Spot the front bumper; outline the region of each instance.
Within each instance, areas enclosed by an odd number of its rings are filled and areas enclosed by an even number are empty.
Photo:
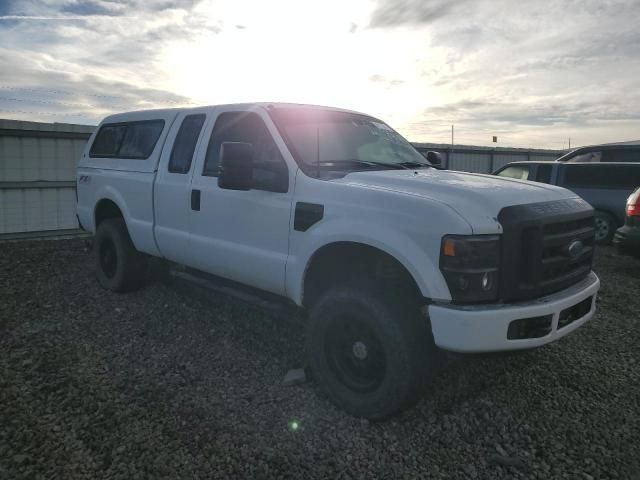
[[[460,352],[486,352],[524,349],[536,347],[552,342],[575,330],[591,318],[595,312],[595,299],[601,283],[593,271],[582,281],[564,290],[538,299],[517,303],[468,306],[441,305],[435,304],[427,306],[435,343],[438,347],[448,350]],[[509,324],[515,320],[535,319],[540,317],[549,318],[550,322],[549,332],[537,338],[508,339]],[[590,297],[590,308],[584,314],[581,309],[579,318],[571,319],[569,309],[576,306]],[[564,326],[557,328],[562,313]],[[569,314],[570,323],[566,322]]]

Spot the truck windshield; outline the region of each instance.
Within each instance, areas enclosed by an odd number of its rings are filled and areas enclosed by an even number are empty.
[[[302,107],[274,108],[269,112],[297,163],[306,173],[316,176],[326,176],[333,172],[348,173],[352,171],[431,167],[431,165],[409,142],[383,122],[368,116],[353,113]]]

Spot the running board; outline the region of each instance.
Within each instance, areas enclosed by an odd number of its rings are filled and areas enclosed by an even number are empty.
[[[177,270],[171,269],[170,274],[173,278],[193,284],[205,289],[237,301],[243,304],[247,304],[265,311],[278,318],[287,317],[300,313],[301,309],[288,299],[273,294],[249,287],[196,270],[187,268],[186,270]]]

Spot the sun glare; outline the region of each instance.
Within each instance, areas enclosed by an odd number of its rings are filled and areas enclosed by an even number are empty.
[[[329,105],[355,109],[378,115],[391,122],[404,123],[429,101],[428,92],[421,91],[417,83],[407,80],[416,76],[419,39],[415,38],[416,34],[407,33],[407,50],[400,56],[397,51],[397,43],[389,41],[389,34],[366,28],[366,1],[343,2],[329,1],[317,4],[290,1],[276,2],[224,2],[202,4],[210,25],[219,29],[218,33],[210,32],[189,41],[172,44],[164,54],[163,67],[171,81],[171,89],[201,104],[260,101],[283,101]],[[357,22],[348,22],[343,18],[354,18]],[[353,11],[353,15],[344,15],[345,10]]]

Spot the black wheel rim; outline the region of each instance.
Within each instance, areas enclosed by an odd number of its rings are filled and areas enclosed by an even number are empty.
[[[107,278],[113,278],[116,272],[117,268],[117,254],[115,246],[111,240],[107,238],[102,241],[100,245],[99,252],[99,256],[100,266],[103,273]]]
[[[383,348],[374,331],[363,321],[348,317],[337,318],[331,323],[326,336],[326,354],[330,369],[336,376],[341,383],[351,390],[364,393],[372,391],[379,387],[384,378],[386,370],[386,356]]]
[[[595,239],[598,241],[604,240],[609,234],[610,228],[609,224],[606,220],[602,218],[596,217],[595,222],[596,230],[595,235]]]

